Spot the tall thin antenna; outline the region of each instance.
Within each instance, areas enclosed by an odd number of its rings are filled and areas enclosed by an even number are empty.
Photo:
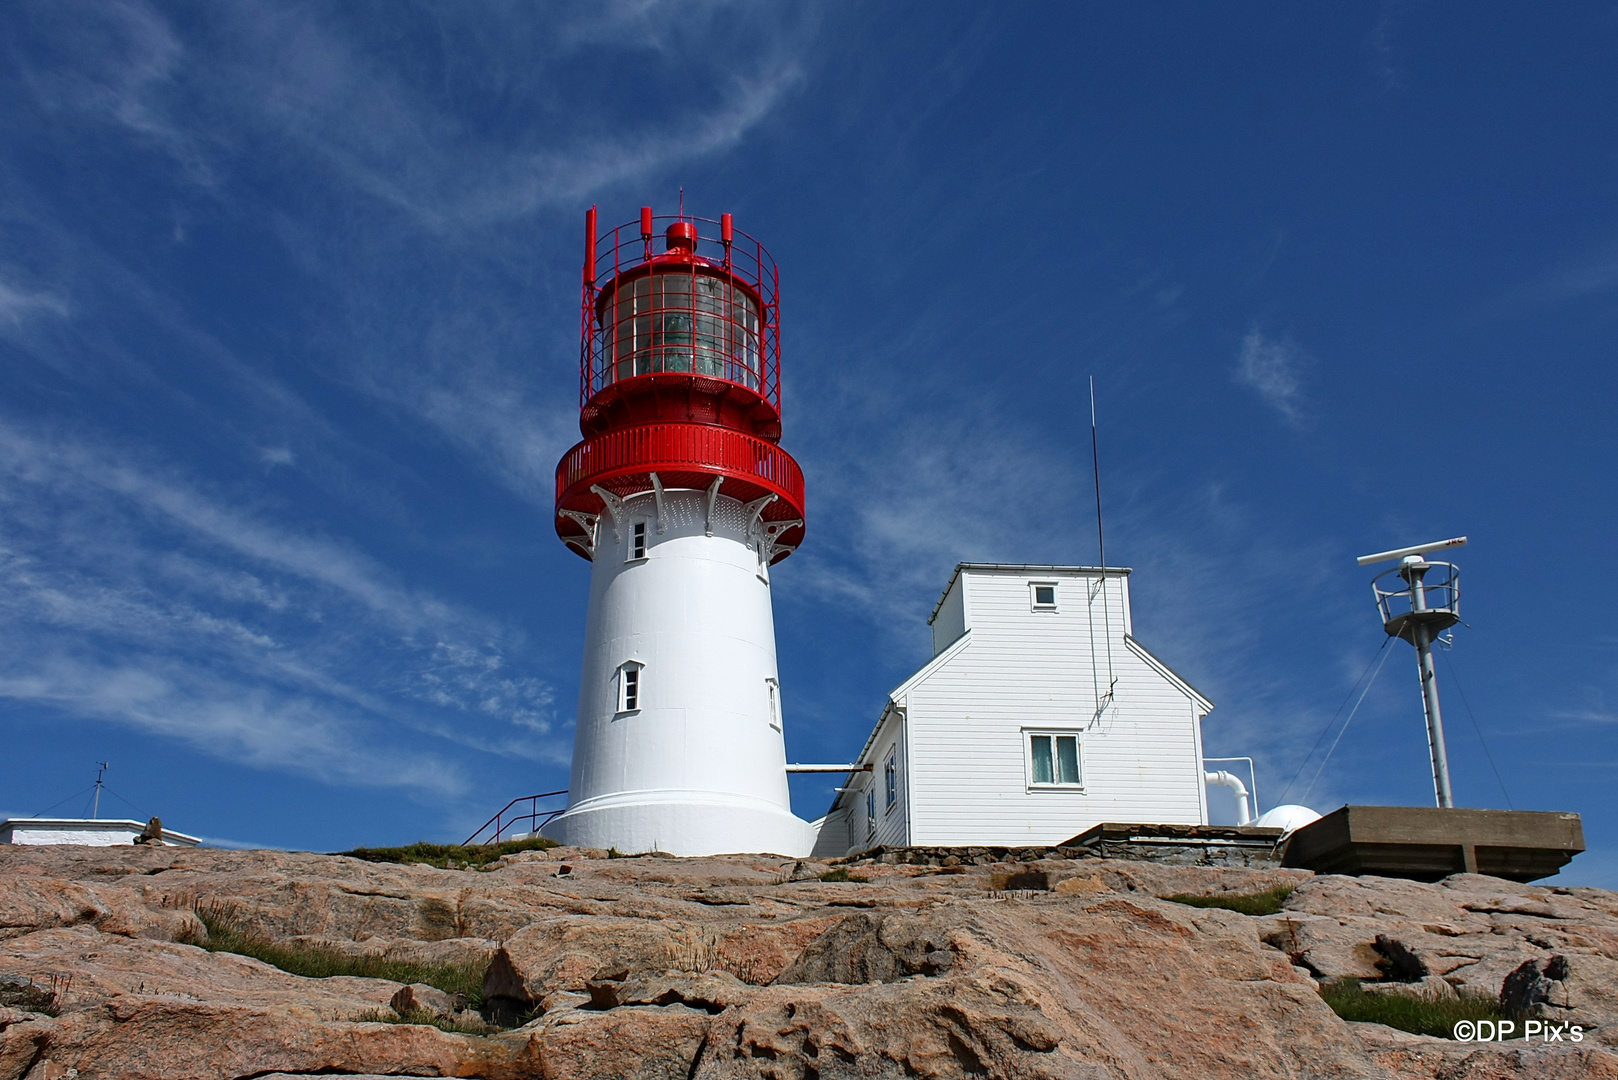
[[[1099,559],[1101,571],[1099,589],[1102,598],[1109,679],[1107,694],[1099,698],[1094,720],[1098,720],[1108,704],[1112,703],[1117,681],[1113,665],[1110,623],[1110,599],[1107,581],[1099,465],[1097,412],[1095,402],[1094,379],[1091,375],[1089,381],[1092,422],[1092,453],[1094,472]]]
[[[1099,468],[1098,443],[1098,428],[1093,375],[1089,380],[1090,400],[1092,419],[1092,455],[1093,459],[1100,567],[1106,567]]]
[[[99,804],[99,799],[103,784],[103,780],[104,772],[110,768],[110,764],[106,762],[98,762],[98,773],[95,785],[94,799],[92,813],[92,820],[98,818]]]
[[[679,189],[679,218],[682,222],[684,219],[683,204],[683,184]]]

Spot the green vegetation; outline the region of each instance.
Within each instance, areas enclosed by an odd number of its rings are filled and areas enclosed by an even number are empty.
[[[361,848],[332,854],[356,858],[369,862],[404,864],[412,863],[429,865],[444,869],[481,869],[505,855],[532,850],[542,850],[557,846],[555,841],[539,837],[491,844],[462,846],[418,842],[409,846],[388,848]]]
[[[196,912],[209,932],[206,940],[191,942],[212,952],[229,952],[248,956],[295,975],[317,978],[343,975],[383,979],[401,983],[426,983],[452,995],[467,1008],[481,1009],[483,976],[488,963],[482,960],[461,964],[428,964],[378,957],[352,956],[336,950],[297,942],[276,942],[244,928],[229,910],[203,907]]]
[[[1395,995],[1365,993],[1357,979],[1341,979],[1322,985],[1320,992],[1327,1004],[1344,1020],[1377,1023],[1415,1034],[1452,1038],[1455,1024],[1463,1020],[1500,1020],[1502,1016],[1497,1003],[1489,999],[1469,997],[1435,1001]]]
[[[1161,898],[1171,901],[1200,908],[1220,908],[1234,911],[1247,915],[1271,915],[1281,911],[1283,903],[1293,890],[1294,886],[1277,886],[1263,892],[1251,894],[1190,895],[1180,894]]]
[[[431,1026],[446,1032],[479,1035],[483,1035],[500,1030],[492,1025],[481,1023],[465,1023],[454,1019],[442,1017],[425,1010],[414,1010],[401,1015],[388,1011],[377,1009],[364,1012],[355,1018],[356,1022],[376,1022],[396,1024],[413,1024]]]
[[[818,880],[825,882],[841,882],[868,883],[870,878],[860,875],[851,873],[846,867],[836,867],[819,875]]]

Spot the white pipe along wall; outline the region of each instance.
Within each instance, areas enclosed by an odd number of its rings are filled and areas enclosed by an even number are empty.
[[[1249,807],[1249,794],[1242,780],[1228,771],[1204,771],[1205,782],[1211,785],[1222,786],[1231,789],[1236,799],[1238,826],[1245,826],[1251,824],[1252,818]]]
[[[597,525],[568,810],[543,827],[542,834],[567,845],[617,848],[625,853],[659,850],[682,856],[762,852],[803,858],[813,847],[813,828],[790,811],[767,555],[773,550],[759,529],[758,510],[720,493],[711,502],[705,491],[672,489],[633,495],[607,507]]]

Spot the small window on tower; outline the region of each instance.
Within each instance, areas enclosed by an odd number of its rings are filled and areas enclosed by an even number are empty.
[[[772,678],[765,679],[768,696],[768,714],[770,726],[779,731],[781,730],[781,715],[778,680]]]
[[[647,553],[647,524],[643,521],[638,521],[633,524],[630,552],[629,557],[631,561],[645,558]]]
[[[1056,611],[1056,584],[1051,582],[1030,582],[1033,610]]]
[[[620,668],[619,676],[618,713],[639,711],[642,691],[642,665],[631,663]]]

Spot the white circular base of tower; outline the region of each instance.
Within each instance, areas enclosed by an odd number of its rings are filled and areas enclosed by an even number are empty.
[[[764,853],[796,858],[807,857],[814,844],[813,826],[770,803],[702,792],[640,792],[599,798],[572,808],[543,827],[541,835],[570,846],[613,848],[626,855],[657,851],[680,856]]]

